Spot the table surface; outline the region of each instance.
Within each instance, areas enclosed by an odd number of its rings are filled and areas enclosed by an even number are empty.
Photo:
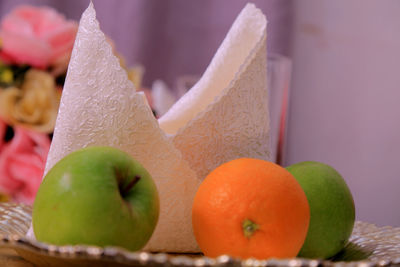
[[[0,248],[0,266],[15,267],[30,267],[34,266],[34,265],[26,261],[20,256],[12,249],[6,248]]]

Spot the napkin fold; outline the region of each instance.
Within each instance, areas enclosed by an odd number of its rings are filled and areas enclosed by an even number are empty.
[[[247,4],[238,16],[205,72],[198,82],[170,108],[168,112],[159,119],[160,127],[168,133],[175,146],[181,151],[185,159],[200,178],[204,178],[207,174],[222,163],[241,157],[250,157],[270,160],[271,156],[269,137],[270,121],[269,116],[267,83],[266,30],[267,22],[263,13],[253,4]]]
[[[84,147],[96,145],[111,146],[124,150],[144,165],[155,181],[160,197],[160,218],[154,233],[149,242],[144,249],[150,251],[179,252],[199,252],[191,227],[191,209],[194,196],[200,183],[207,173],[215,167],[230,159],[241,157],[269,158],[269,122],[266,80],[266,20],[261,11],[251,4],[247,5],[236,20],[224,41],[200,81],[157,122],[142,93],[137,92],[119,63],[99,26],[93,4],[91,3],[82,15],[66,78],[52,142],[45,169],[45,173],[58,161],[71,152]]]

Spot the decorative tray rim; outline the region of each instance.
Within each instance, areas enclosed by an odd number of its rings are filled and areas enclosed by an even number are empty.
[[[23,216],[20,222],[26,224],[26,229],[21,228],[14,234],[6,234],[0,232],[0,247],[13,248],[24,258],[23,252],[28,252],[63,260],[83,260],[96,262],[100,260],[108,262],[113,262],[128,265],[133,265],[135,264],[143,266],[163,265],[170,266],[290,266],[294,267],[299,266],[308,266],[312,267],[325,266],[358,266],[362,267],[377,266],[389,266],[396,265],[400,266],[400,243],[395,245],[395,251],[396,257],[377,257],[368,259],[349,261],[335,261],[319,259],[292,258],[286,259],[272,259],[259,260],[251,258],[247,259],[240,259],[225,255],[215,258],[211,258],[198,254],[188,254],[160,252],[160,253],[140,251],[134,252],[118,247],[100,247],[89,245],[73,245],[59,246],[43,243],[26,237],[23,234],[29,226],[30,222],[29,216],[31,211],[31,207],[22,205],[1,203],[0,208],[10,212],[11,214],[7,214],[7,218],[12,218],[13,213]],[[382,230],[388,232],[385,236],[390,236],[390,232],[394,232],[395,243],[400,239],[400,227],[390,227],[392,226],[379,227],[374,224],[365,222],[357,221],[354,228],[366,228]],[[362,232],[353,231],[351,241],[367,239]],[[0,215],[0,227],[3,218]],[[372,230],[371,235],[374,234]]]
[[[44,255],[49,256],[58,257],[64,259],[102,260],[128,264],[138,263],[143,265],[154,266],[150,264],[168,264],[168,266],[226,266],[224,265],[235,266],[239,265],[246,266],[288,266],[292,267],[303,266],[317,267],[322,266],[358,266],[363,267],[400,265],[400,257],[398,258],[389,260],[385,259],[375,260],[377,259],[354,261],[334,261],[319,259],[295,258],[279,259],[273,258],[260,260],[252,258],[244,259],[234,258],[228,255],[222,255],[216,258],[210,258],[202,255],[202,254],[154,252],[139,251],[133,252],[120,247],[115,247],[109,246],[104,248],[91,245],[73,245],[57,246],[44,243],[17,235],[4,235],[0,234],[0,247],[17,248],[24,249]]]

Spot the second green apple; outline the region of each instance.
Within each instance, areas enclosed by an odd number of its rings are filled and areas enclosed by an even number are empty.
[[[292,165],[286,168],[297,180],[303,189],[307,197],[310,208],[310,223],[305,242],[302,247],[298,256],[308,258],[321,258],[325,259],[333,256],[343,249],[348,241],[353,229],[355,218],[355,208],[352,195],[345,181],[342,177],[335,169],[328,165],[318,162],[312,161],[308,161]]]

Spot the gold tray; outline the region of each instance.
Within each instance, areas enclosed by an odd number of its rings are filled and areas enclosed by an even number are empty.
[[[0,203],[0,247],[14,249],[21,257],[37,266],[167,266],[269,266],[284,266],[297,267],[304,266],[317,267],[324,266],[343,267],[357,266],[361,267],[378,266],[400,266],[400,228],[388,227],[378,227],[372,224],[363,222],[356,222],[349,244],[340,253],[330,260],[306,259],[301,258],[258,260],[251,259],[243,260],[235,259],[228,256],[222,256],[214,259],[205,257],[200,254],[174,254],[139,252],[130,252],[124,249],[115,247],[100,248],[93,246],[58,246],[50,245],[24,238],[31,221],[31,207],[9,203]]]

